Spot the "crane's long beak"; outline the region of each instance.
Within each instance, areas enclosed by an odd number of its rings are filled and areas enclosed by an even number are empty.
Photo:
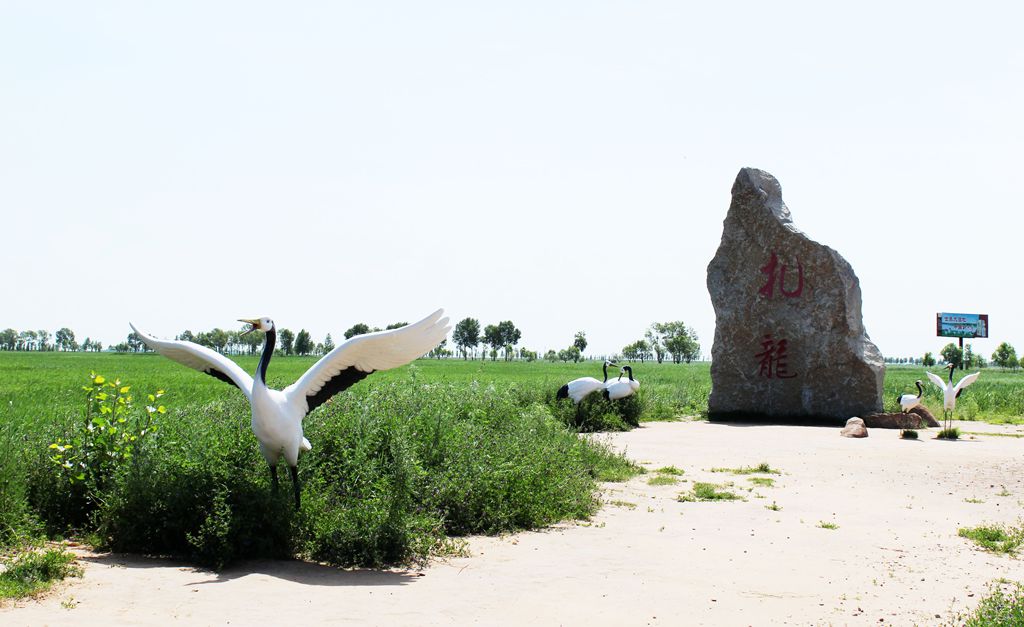
[[[243,336],[255,331],[258,327],[259,323],[259,319],[238,319],[238,321],[246,323],[252,326],[242,333]]]

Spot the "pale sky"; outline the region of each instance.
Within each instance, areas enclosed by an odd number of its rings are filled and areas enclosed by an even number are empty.
[[[55,330],[64,326],[109,345],[125,339],[129,320],[157,335],[240,326],[236,318],[269,315],[282,327],[336,337],[357,321],[376,325],[415,320],[442,306],[455,321],[470,315],[487,324],[511,318],[523,332],[521,345],[541,351],[566,347],[584,329],[594,354],[620,351],[654,321],[683,320],[698,331],[704,354],[710,353],[715,320],[706,286],[706,269],[719,243],[733,180],[742,166],[759,167],[779,178],[796,227],[847,258],[861,281],[866,329],[885,356],[938,352],[948,339],[934,337],[935,312],[989,313],[992,337],[974,344],[987,358],[1002,340],[1024,352],[1024,301],[1020,288],[1022,228],[1020,185],[1024,143],[1024,4],[767,2],[449,2],[1,2],[0,7],[0,276],[4,285],[0,328]]]

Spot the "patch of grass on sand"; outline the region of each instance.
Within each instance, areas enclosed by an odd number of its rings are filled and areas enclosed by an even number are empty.
[[[771,505],[766,505],[765,508],[770,510],[773,511],[780,511],[783,509],[782,507],[777,505],[775,501],[773,501]]]
[[[681,502],[714,501],[724,501],[745,500],[740,496],[727,490],[721,489],[729,486],[704,482],[695,482],[690,493],[682,493],[676,499]]]
[[[47,590],[55,583],[69,576],[81,576],[82,569],[76,565],[74,555],[61,548],[51,548],[42,552],[32,549],[22,551],[4,563],[5,569],[0,574],[0,599],[22,598],[39,594]]]
[[[648,485],[655,486],[674,485],[680,482],[675,476],[663,475],[657,475],[659,476],[651,477],[648,481]]]
[[[838,525],[834,523],[822,521],[819,521],[817,527],[825,529],[834,530],[840,529]]]
[[[735,468],[728,468],[720,467],[712,468],[711,472],[729,473],[741,475],[752,474],[781,474],[780,470],[771,468],[767,462],[762,462],[754,467],[746,466]]]
[[[1024,625],[1024,586],[1017,582],[1000,579],[989,585],[989,592],[980,602],[977,608],[965,617],[961,615],[957,617],[957,623],[969,627],[1012,627]]]
[[[767,477],[748,477],[747,480],[757,486],[764,487],[770,487],[774,486],[774,479]]]
[[[672,475],[679,476],[683,475],[685,471],[672,465],[659,468],[655,472],[666,475]]]
[[[1015,555],[1024,542],[1024,528],[995,525],[983,525],[971,528],[959,528],[958,536],[969,539],[985,550],[998,554]]]

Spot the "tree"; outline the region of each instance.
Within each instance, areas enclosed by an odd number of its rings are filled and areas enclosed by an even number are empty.
[[[962,367],[963,353],[955,343],[948,343],[940,352],[941,355],[946,362],[952,364],[957,368]]]
[[[658,330],[658,324],[654,322],[645,334],[645,339],[650,351],[652,351],[658,363],[662,363],[666,352],[661,331]]]
[[[323,349],[324,353],[332,351],[335,347],[333,340],[330,333],[328,333],[325,338],[323,344]]]
[[[366,323],[357,323],[344,332],[344,336],[346,340],[350,339],[355,336],[370,333],[371,329]],[[297,348],[295,352],[299,352]]]
[[[293,352],[293,344],[295,337],[294,333],[288,329],[282,329],[279,334],[279,336],[281,343],[281,350],[287,355],[291,355]]]
[[[441,341],[442,342],[428,352],[428,356],[432,358],[440,359],[447,356],[452,353],[446,348],[447,342],[447,338]]]
[[[688,364],[699,356],[700,347],[696,333],[693,329],[687,327],[683,321],[671,321],[673,322],[656,323],[652,324],[648,337],[654,336],[660,338],[660,348],[666,353],[671,354],[673,361],[678,364],[685,360]],[[657,355],[658,347],[652,346]],[[658,362],[663,361],[659,355]]]
[[[517,329],[512,321],[503,321],[498,324],[498,328],[501,338],[501,346],[504,350],[506,362],[511,360],[514,355],[512,350],[521,337],[521,332]]]
[[[497,325],[487,325],[484,329],[483,337],[484,343],[491,347],[492,362],[496,359],[498,349],[505,345],[501,331]]]
[[[19,342],[21,346],[21,350],[30,351],[35,350],[37,336],[35,331],[31,330],[23,331],[19,334]]]
[[[46,329],[41,329],[37,331],[37,335],[39,343],[39,350],[44,351],[49,349],[50,334]]]
[[[239,338],[240,343],[247,347],[249,354],[254,354],[265,339],[265,333],[259,330],[255,330],[247,333]]]
[[[643,338],[631,344],[622,349],[622,355],[625,359],[633,361],[638,360],[642,363],[647,359],[651,359],[651,352],[650,345]]]
[[[189,330],[184,330],[177,338],[178,340],[185,341],[195,342],[195,335]]]
[[[401,328],[401,327],[408,326],[409,322],[396,322],[398,323],[393,323],[386,326],[384,330],[391,330]]]
[[[127,350],[133,352],[137,352],[141,349],[144,344],[140,336],[134,332],[128,334],[126,342]]]
[[[12,328],[8,328],[0,332],[0,349],[11,351],[15,350],[18,339],[18,332]]]
[[[294,348],[295,353],[299,355],[307,355],[312,352],[315,348],[310,335],[305,329],[301,329],[295,337]]]
[[[456,324],[453,333],[453,342],[461,353],[464,359],[468,359],[468,353],[470,349],[474,349],[480,342],[480,326],[479,321],[468,316]]]
[[[934,357],[931,352],[926,352],[923,357],[921,364],[926,367],[934,366],[936,362]]]
[[[1014,348],[1006,342],[1002,342],[991,356],[992,361],[996,366],[1004,368],[1011,368],[1016,369],[1018,365],[1016,353]]]
[[[588,344],[584,331],[578,331],[575,335],[573,345],[578,348],[581,353],[585,350]]]
[[[558,359],[558,355],[556,351],[552,349],[550,349],[545,353],[544,358],[546,360],[552,362],[556,361]]]
[[[63,351],[73,350],[72,347],[76,342],[74,333],[71,329],[64,327],[56,331],[55,336],[55,345],[58,350]]]

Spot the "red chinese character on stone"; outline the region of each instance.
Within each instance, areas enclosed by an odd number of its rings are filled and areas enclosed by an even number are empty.
[[[797,374],[788,372],[787,353],[787,347],[788,343],[786,339],[775,340],[771,334],[765,334],[761,343],[762,351],[756,354],[755,358],[759,359],[759,371],[758,376],[768,378],[778,378],[782,379],[793,378]]]
[[[785,265],[779,266],[779,262],[777,254],[772,250],[769,262],[764,266],[760,268],[761,272],[767,275],[767,279],[764,285],[757,291],[768,299],[773,297],[775,285],[777,280],[780,291],[782,295],[788,298],[799,297],[802,293],[804,283],[802,265],[798,259],[798,279],[796,288],[792,290],[786,290],[786,272],[789,266]],[[778,278],[776,278],[776,272],[778,269]]]

